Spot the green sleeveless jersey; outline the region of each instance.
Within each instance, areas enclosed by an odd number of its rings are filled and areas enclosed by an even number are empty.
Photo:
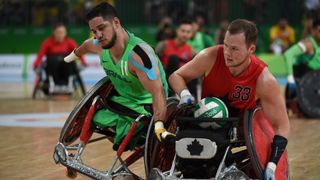
[[[309,65],[307,66],[314,70],[319,70],[320,68],[320,47],[312,36],[308,36],[307,38],[311,41],[314,48],[314,54],[311,55],[307,54],[302,54],[298,59],[299,62],[297,63],[304,63]]]
[[[115,64],[108,49],[103,49],[100,56],[101,64],[107,75],[110,79],[114,87],[121,96],[131,102],[138,104],[152,104],[152,98],[151,93],[147,92],[137,77],[133,75],[129,72],[128,65],[129,57],[132,52],[134,47],[137,45],[145,42],[139,38],[128,32],[129,36],[128,41],[124,52],[119,62]],[[168,86],[165,75],[162,65],[158,59],[158,65],[162,82],[166,96],[167,96],[168,92]]]
[[[197,53],[204,49],[213,45],[214,44],[210,37],[204,33],[202,32],[196,32],[195,36],[188,41],[188,43],[193,49]]]

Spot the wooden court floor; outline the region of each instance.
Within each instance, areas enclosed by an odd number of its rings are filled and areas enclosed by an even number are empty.
[[[22,124],[40,124],[47,121],[56,122],[61,125],[66,119],[68,114],[73,108],[78,100],[32,100],[30,97],[30,87],[24,87],[0,84],[0,179],[23,179],[40,180],[47,179],[51,180],[62,179],[68,179],[65,175],[65,168],[61,165],[56,165],[52,159],[53,149],[59,138],[61,127],[32,127],[17,127]],[[288,146],[288,155],[289,157],[291,180],[320,180],[320,156],[319,152],[320,148],[320,119],[303,119],[290,116],[291,128],[291,134]],[[96,168],[105,170],[110,167],[112,161],[116,154],[111,149],[111,144],[106,141],[100,141],[93,144],[89,144],[85,150],[84,161]],[[131,170],[144,178],[144,170],[143,161],[141,160],[131,167]],[[50,120],[46,119],[46,114],[58,114],[60,115]],[[75,179],[90,179],[81,174]],[[10,125],[15,116],[17,120]],[[9,125],[5,123],[10,121]]]

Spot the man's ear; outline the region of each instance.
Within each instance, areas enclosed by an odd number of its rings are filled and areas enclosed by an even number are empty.
[[[249,50],[249,51],[252,55],[254,53],[256,49],[256,45],[252,44],[251,43]]]
[[[116,17],[114,17],[113,22],[116,28],[119,28],[120,26],[120,19]]]

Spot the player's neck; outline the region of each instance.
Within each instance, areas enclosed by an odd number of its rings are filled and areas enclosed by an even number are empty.
[[[128,42],[128,34],[124,29],[120,29],[118,34],[117,35],[117,39],[113,47],[109,49],[112,57],[115,61],[119,61],[123,54],[125,50],[127,42]]]

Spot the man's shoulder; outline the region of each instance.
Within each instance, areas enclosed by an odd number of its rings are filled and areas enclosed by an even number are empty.
[[[253,63],[257,65],[258,66],[262,67],[263,68],[267,66],[265,62],[255,55],[251,55],[250,57]]]

